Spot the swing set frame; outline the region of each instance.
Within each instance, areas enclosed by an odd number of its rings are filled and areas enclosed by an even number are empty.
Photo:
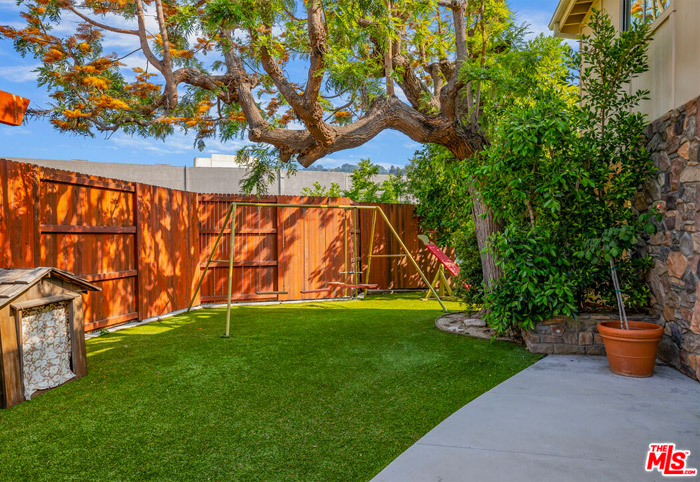
[[[381,258],[407,257],[416,269],[424,282],[440,304],[444,312],[448,311],[434,287],[430,282],[383,211],[379,206],[313,204],[279,204],[248,202],[232,202],[227,210],[224,221],[215,241],[213,248],[198,282],[187,310],[190,311],[201,288],[205,276],[213,259],[216,250],[227,227],[230,222],[230,254],[228,262],[228,281],[226,327],[224,337],[230,337],[230,321],[234,256],[236,210],[237,206],[288,208],[317,209],[339,209],[352,212],[355,217],[360,210],[368,210],[373,211],[367,266],[365,278],[369,280],[372,258]],[[348,219],[345,215],[344,224],[344,282],[327,282],[328,285],[344,288],[347,296],[347,289],[356,290],[364,289],[366,295],[368,290],[377,285],[363,284],[357,282],[359,256],[354,257],[348,264]],[[374,238],[378,212],[401,247],[404,252],[397,254],[373,254]],[[348,284],[348,274],[353,274],[353,282]],[[265,292],[265,294],[281,294],[284,292]],[[353,271],[348,271],[348,266],[352,266]]]

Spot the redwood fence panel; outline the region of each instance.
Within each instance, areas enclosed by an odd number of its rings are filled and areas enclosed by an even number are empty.
[[[194,291],[200,272],[197,261],[199,254],[199,232],[197,218],[197,194],[137,183],[137,205],[138,287],[139,315],[140,319],[162,315],[187,307]],[[197,298],[194,303],[200,304]]]
[[[233,201],[270,203],[270,207],[238,206],[234,250],[233,295],[234,301],[315,299],[341,297],[350,294],[349,290],[336,287],[326,291],[329,282],[347,281],[377,284],[380,289],[425,288],[424,283],[407,258],[373,258],[370,279],[365,278],[373,211],[287,207],[277,207],[276,204],[353,204],[349,199],[289,196],[263,197],[193,193],[46,168],[0,159],[0,268],[53,266],[76,273],[101,287],[103,292],[84,295],[86,330],[90,331],[132,320],[149,318],[186,308],[224,220],[228,208]],[[377,204],[386,214],[421,267],[432,280],[438,264],[418,240],[419,227],[411,204]],[[227,226],[194,304],[226,301],[231,233]],[[403,252],[381,216],[377,216],[373,254],[398,254]],[[347,262],[345,231],[347,222]],[[344,272],[359,272],[356,277]]]
[[[35,217],[36,210],[35,203],[38,198],[39,184],[38,175],[35,167],[30,165],[0,160],[0,267],[11,268],[31,268],[35,266],[35,256],[39,240],[38,223]]]
[[[249,202],[270,203],[271,207],[238,206],[236,213],[236,234],[234,248],[234,265],[232,281],[232,299],[236,301],[295,300],[343,296],[342,290],[335,288],[327,292],[306,292],[327,287],[327,281],[342,281],[343,261],[343,210],[332,210],[279,207],[275,204],[349,204],[350,200],[342,198],[323,198],[284,196],[258,198],[242,196],[213,194],[199,196],[200,268],[203,269],[212,250],[231,202]],[[201,297],[202,303],[223,302],[227,299],[228,263],[230,252],[230,227],[226,228],[202,284]]]
[[[274,208],[239,206],[236,215],[236,232],[234,248],[234,264],[232,280],[232,299],[236,301],[259,301],[276,299],[276,295],[258,295],[257,292],[277,291],[277,222]],[[204,269],[225,219],[227,211],[232,202],[257,202],[276,203],[276,197],[259,198],[233,195],[212,195],[199,195],[199,267]],[[225,302],[227,298],[228,269],[231,246],[231,227],[227,225],[204,279],[201,291],[201,303]]]
[[[86,332],[139,318],[137,299],[138,273],[136,246],[136,189],[135,184],[39,167],[40,188],[37,205],[40,237],[38,266],[52,266],[72,272],[96,284],[103,291],[84,294],[84,315]]]
[[[281,290],[288,293],[279,296],[284,300],[296,300],[343,297],[347,294],[340,288],[328,286],[329,282],[344,281],[341,272],[345,270],[343,235],[345,211],[340,209],[281,207],[278,210],[278,255],[280,263],[278,274],[278,283]],[[313,204],[346,205],[352,203],[349,199],[339,198],[289,196],[278,196],[278,204]],[[312,291],[329,288],[329,291]]]

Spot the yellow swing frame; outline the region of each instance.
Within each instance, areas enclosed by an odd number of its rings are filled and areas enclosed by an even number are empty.
[[[234,256],[236,210],[237,206],[293,208],[340,209],[351,212],[355,215],[361,210],[373,210],[373,217],[366,275],[368,281],[372,258],[393,257],[408,257],[433,295],[440,304],[444,312],[448,311],[434,287],[429,281],[382,209],[378,206],[343,205],[307,204],[281,204],[242,202],[232,202],[228,209],[223,223],[204,269],[200,276],[197,286],[187,310],[190,311],[200,290],[204,279],[217,248],[229,222],[231,231],[228,280],[227,307],[225,337],[230,337],[230,321]],[[393,235],[400,245],[404,253],[398,254],[373,254],[374,236],[377,218],[377,212],[381,216]],[[344,273],[344,284],[347,284],[348,272],[348,267],[353,267],[354,284],[357,284],[357,277],[359,260],[357,256],[348,264],[348,224],[346,215],[344,223]],[[369,290],[365,287],[365,293]]]

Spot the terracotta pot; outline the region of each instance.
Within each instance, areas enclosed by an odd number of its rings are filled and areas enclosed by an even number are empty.
[[[649,377],[653,374],[658,345],[663,335],[664,330],[662,326],[646,322],[628,321],[630,330],[620,329],[620,321],[606,321],[597,324],[598,330],[602,337],[611,370],[616,374],[633,377]]]

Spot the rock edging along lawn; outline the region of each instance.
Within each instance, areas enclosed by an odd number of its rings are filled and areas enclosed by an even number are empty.
[[[489,340],[495,337],[495,331],[490,328],[483,319],[476,318],[472,318],[462,312],[445,314],[439,317],[435,321],[435,326],[439,329],[446,332],[480,339],[485,339]],[[497,340],[514,342],[513,338],[503,337],[496,337]]]

